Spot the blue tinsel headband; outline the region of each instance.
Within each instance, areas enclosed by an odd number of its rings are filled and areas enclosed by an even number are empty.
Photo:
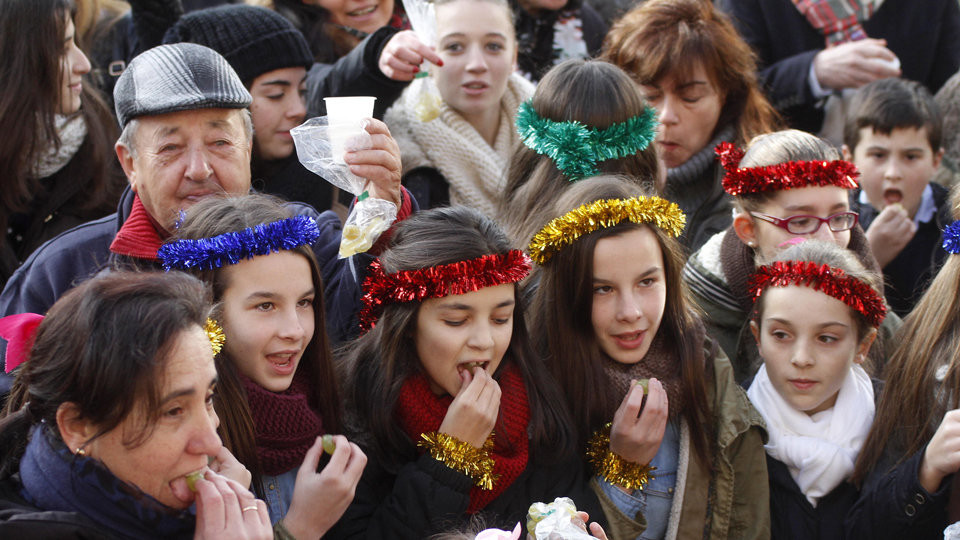
[[[955,221],[946,228],[943,232],[943,242],[942,246],[945,251],[952,254],[960,254],[960,221]]]
[[[173,268],[209,270],[228,264],[236,264],[242,260],[283,250],[290,250],[303,245],[311,245],[319,236],[319,229],[315,220],[307,216],[296,216],[273,222],[260,224],[242,231],[230,232],[207,238],[178,240],[161,246],[158,252],[158,257],[167,271]]]
[[[524,144],[539,154],[549,157],[571,181],[599,174],[598,163],[612,159],[617,159],[633,155],[647,148],[655,137],[658,124],[656,110],[646,106],[643,113],[603,129],[590,127],[578,121],[555,121],[541,117],[533,107],[532,101],[528,100],[520,105],[516,118],[517,130]]]

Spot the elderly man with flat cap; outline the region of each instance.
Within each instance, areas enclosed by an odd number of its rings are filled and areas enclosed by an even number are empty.
[[[122,196],[116,214],[72,228],[38,248],[10,279],[0,296],[0,315],[31,312],[43,314],[66,291],[105,268],[158,268],[157,251],[176,223],[181,213],[199,199],[212,195],[249,193],[251,186],[252,123],[247,109],[252,98],[228,63],[213,50],[189,42],[153,48],[134,58],[113,89],[116,111],[123,130],[115,149],[130,185]],[[305,204],[289,203],[294,213],[315,217],[322,233],[314,247],[325,281],[328,330],[335,343],[352,335],[363,276],[372,257],[364,254],[347,259],[337,259],[341,224],[334,212],[319,213]],[[366,129],[371,136],[373,148],[346,153],[345,160],[354,174],[369,180],[369,195],[396,203],[400,208],[398,220],[410,214],[416,202],[400,187],[401,166],[398,147],[384,123],[372,119]]]

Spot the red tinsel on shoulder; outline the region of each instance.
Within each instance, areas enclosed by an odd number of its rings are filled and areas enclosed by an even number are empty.
[[[793,161],[767,166],[740,168],[739,164],[745,154],[743,150],[728,142],[722,142],[714,149],[726,173],[722,181],[723,188],[729,194],[735,196],[772,191],[779,191],[811,186],[825,186],[832,185],[847,189],[858,188],[857,178],[859,173],[853,164],[845,160],[823,161]]]
[[[885,317],[886,307],[882,298],[872,287],[857,279],[847,276],[843,270],[825,265],[818,265],[811,261],[779,261],[769,265],[760,267],[751,279],[749,285],[750,295],[755,302],[767,287],[785,287],[791,285],[806,286],[822,292],[843,302],[863,315],[872,327],[879,327]]]
[[[402,271],[390,274],[385,273],[379,261],[375,261],[370,265],[368,277],[364,281],[363,307],[359,315],[361,328],[365,332],[373,327],[386,304],[420,301],[430,298],[439,298],[450,295],[460,295],[487,287],[520,281],[530,272],[531,259],[520,250],[511,250],[506,253],[485,255],[475,259],[409,271]]]

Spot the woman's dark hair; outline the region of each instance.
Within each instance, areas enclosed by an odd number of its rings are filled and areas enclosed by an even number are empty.
[[[91,440],[116,428],[132,413],[141,411],[143,422],[136,434],[123,443],[134,448],[148,438],[160,413],[160,395],[169,355],[183,331],[203,326],[211,308],[205,287],[201,281],[182,273],[154,273],[112,272],[93,278],[70,291],[53,305],[39,326],[27,360],[18,369],[14,385],[0,421],[0,477],[16,470],[27,443],[29,428],[42,421],[56,427],[58,407],[65,403],[75,403],[80,415],[98,428],[98,433]]]
[[[321,415],[325,432],[340,433],[342,426],[342,407],[326,330],[322,280],[316,258],[310,246],[304,245],[288,251],[303,256],[309,264],[315,293],[314,306],[314,334],[303,355],[298,368],[306,371],[306,380],[314,394],[307,399]],[[240,196],[207,198],[192,206],[172,240],[206,238],[292,217],[291,211],[277,197],[256,194]],[[225,350],[215,357],[219,379],[215,407],[221,422],[218,430],[224,444],[252,473],[254,490],[262,496],[260,459],[257,455],[253,417],[237,368]],[[211,286],[214,300],[219,303],[230,284],[222,267],[214,270],[195,271],[195,275]],[[224,328],[229,338],[232,329]]]
[[[603,61],[573,59],[555,66],[541,80],[532,98],[532,106],[539,116],[556,121],[578,121],[590,127],[603,129],[642,114],[648,105],[629,76],[620,68]],[[524,248],[551,210],[550,206],[571,184],[570,179],[559,170],[552,159],[536,152],[521,143],[516,150],[507,174],[507,182],[499,207],[500,220],[514,244]],[[653,184],[660,174],[660,165],[653,143],[633,156],[599,162],[598,167],[601,173],[630,175],[635,182]]]
[[[420,302],[388,303],[374,328],[339,352],[338,357],[343,374],[350,431],[366,449],[390,470],[395,470],[415,456],[415,446],[397,422],[396,407],[402,384],[421,369],[414,338]],[[425,268],[468,260],[491,254],[505,254],[511,249],[506,237],[493,221],[470,208],[458,206],[419,212],[398,225],[387,250],[379,257],[385,273]],[[504,366],[511,362],[520,372],[529,396],[530,418],[528,431],[532,452],[546,462],[568,457],[574,448],[566,402],[553,379],[531,349],[524,317],[523,302],[515,287],[516,306],[514,311],[512,339],[494,378],[498,379]],[[501,416],[495,431],[506,433],[500,426]]]
[[[31,178],[31,168],[40,152],[51,144],[59,149],[61,143],[54,124],[62,85],[61,68],[67,19],[74,15],[74,4],[69,0],[0,0],[0,134],[0,170],[4,173],[0,188],[0,226],[5,230],[10,213],[27,211],[34,198],[45,191],[38,178]],[[85,183],[77,192],[78,209],[86,210],[114,204],[121,185],[113,148],[118,132],[116,123],[99,93],[84,81],[81,97],[81,109],[87,128],[86,139],[69,165]]]
[[[638,4],[615,23],[606,37],[601,58],[622,67],[640,84],[654,84],[669,74],[684,77],[690,75],[697,63],[701,63],[708,77],[723,97],[723,104],[715,131],[729,125],[734,125],[737,143],[742,144],[759,134],[774,130],[780,122],[778,114],[765,97],[757,82],[756,55],[735,29],[728,17],[707,0],[648,0]]]
[[[676,370],[682,382],[680,393],[694,448],[703,463],[712,463],[710,441],[714,439],[714,428],[707,398],[707,382],[712,376],[711,360],[716,346],[705,334],[704,327],[694,309],[681,276],[684,261],[678,241],[658,227],[626,221],[582,236],[573,244],[557,251],[539,272],[540,282],[533,301],[531,328],[537,329],[536,344],[547,356],[545,361],[558,380],[566,399],[577,406],[573,408],[578,443],[582,446],[591,434],[611,421],[620,399],[612,400],[605,392],[610,386],[602,365],[607,361],[597,341],[592,323],[594,250],[600,240],[645,227],[654,233],[663,256],[666,291],[665,310],[656,336],[662,336],[679,361]],[[606,175],[571,187],[557,202],[555,215],[559,216],[584,204],[607,199],[624,199],[648,195],[628,179]]]

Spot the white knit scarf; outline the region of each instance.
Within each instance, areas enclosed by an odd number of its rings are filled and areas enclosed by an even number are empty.
[[[798,486],[811,504],[816,507],[819,499],[829,493],[852,473],[856,459],[873,421],[875,410],[873,388],[869,377],[862,367],[855,365],[850,369],[840,390],[834,407],[811,416],[790,406],[776,390],[770,380],[764,364],[759,370],[747,393],[749,398],[766,422],[770,441],[765,447],[768,454],[786,465]]]
[[[534,86],[516,73],[509,77],[506,91],[500,102],[500,122],[493,149],[484,139],[464,118],[445,103],[441,103],[439,117],[427,122],[421,122],[415,113],[421,90],[418,85],[411,85],[385,114],[385,120],[400,149],[404,173],[418,167],[432,167],[437,169],[450,186],[450,203],[469,206],[492,218],[496,218],[496,207],[505,186],[507,169],[519,137],[514,125],[514,118],[519,105],[533,94]],[[430,91],[437,92],[431,78],[421,83],[431,86]]]
[[[50,141],[46,142],[44,147],[40,152],[31,170],[31,177],[39,179],[51,176],[68,164],[84,141],[87,134],[87,128],[83,114],[76,114],[68,116],[55,114],[55,128],[60,140],[59,148]]]

